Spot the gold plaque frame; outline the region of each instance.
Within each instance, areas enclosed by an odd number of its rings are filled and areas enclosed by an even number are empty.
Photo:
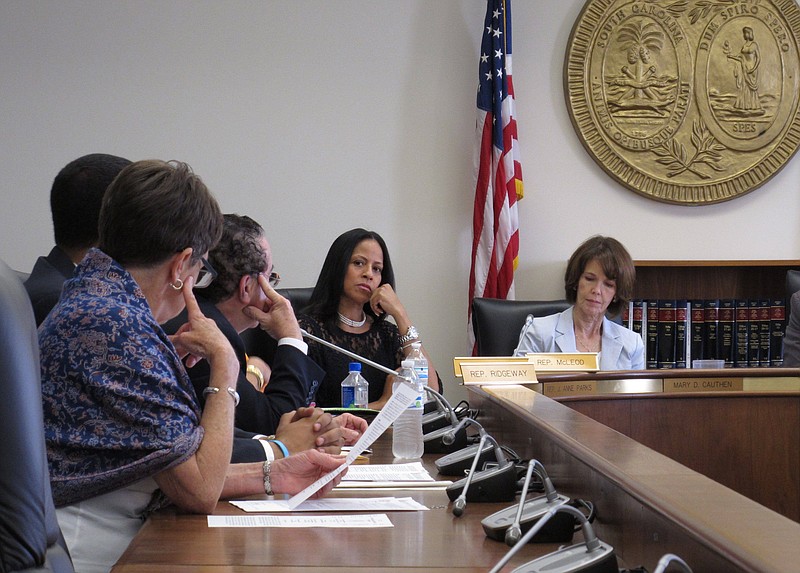
[[[588,0],[574,25],[566,52],[564,68],[565,98],[573,125],[585,149],[609,175],[628,188],[651,199],[674,204],[699,205],[728,201],[760,187],[786,165],[800,145],[800,9],[794,0]]]

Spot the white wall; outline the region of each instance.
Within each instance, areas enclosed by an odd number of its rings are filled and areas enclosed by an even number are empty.
[[[399,276],[398,289],[454,396],[451,357],[467,352],[465,326],[472,206],[472,154],[478,55],[485,5],[482,0],[380,0],[208,1],[6,0],[0,4],[0,103],[1,259],[24,271],[52,245],[48,195],[53,177],[65,163],[85,153],[108,152],[134,159],[154,157],[187,160],[216,193],[224,211],[247,213],[265,224],[285,286],[312,285],[331,240],[354,225],[375,229],[386,238]],[[584,151],[570,123],[564,101],[561,67],[570,30],[583,5],[579,0],[516,0],[514,4],[514,74],[526,196],[520,204],[522,250],[517,278],[517,298],[560,298],[564,261],[580,241],[596,232],[619,238],[637,259],[796,259],[800,250],[798,163],[796,159],[764,187],[731,202],[703,207],[671,206],[642,197],[613,182]]]

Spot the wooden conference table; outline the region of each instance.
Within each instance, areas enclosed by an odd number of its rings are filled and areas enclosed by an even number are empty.
[[[168,508],[150,517],[112,570],[116,573],[182,573],[186,572],[231,573],[256,571],[327,572],[362,570],[366,571],[419,572],[427,571],[486,572],[509,550],[505,544],[486,538],[481,526],[480,519],[512,503],[468,503],[462,517],[454,517],[446,491],[439,490],[386,490],[334,491],[329,495],[337,497],[373,497],[382,496],[411,497],[428,507],[428,511],[386,513],[395,527],[370,529],[282,528],[208,528],[206,516],[182,514]],[[538,556],[554,551],[558,546],[551,544],[528,544],[505,566],[507,571]],[[392,463],[390,439],[388,432],[375,443],[371,463]],[[224,501],[216,506],[215,515],[245,514],[240,510]],[[437,456],[424,456],[423,463],[433,477],[439,479],[433,463]],[[577,532],[574,543],[583,539]]]

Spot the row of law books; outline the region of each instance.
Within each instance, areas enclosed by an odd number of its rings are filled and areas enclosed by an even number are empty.
[[[779,367],[783,365],[783,340],[787,316],[785,299],[706,299],[700,300],[638,299],[630,302],[622,317],[622,323],[642,336],[645,348],[645,366],[649,369],[692,368],[692,360],[723,360],[725,367]]]

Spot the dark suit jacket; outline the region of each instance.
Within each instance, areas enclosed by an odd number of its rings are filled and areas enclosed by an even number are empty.
[[[240,396],[240,402],[235,415],[236,428],[243,431],[270,435],[274,434],[282,414],[307,405],[308,397],[319,384],[325,373],[313,360],[292,346],[280,345],[276,350],[269,383],[262,394],[246,379],[246,355],[243,341],[234,328],[213,303],[197,296],[198,303],[204,315],[214,320],[233,347],[240,365],[236,389]],[[238,431],[234,444],[233,462],[265,460],[263,449],[255,440],[237,439],[243,435]],[[204,405],[203,391],[208,385],[210,374],[208,363],[202,360],[197,366],[187,370],[189,374],[200,402]],[[186,320],[186,310],[182,314],[165,324],[164,328],[167,333],[174,333]],[[256,459],[250,459],[251,455],[261,456]]]
[[[75,266],[69,258],[59,247],[55,246],[46,257],[38,257],[29,277],[24,284],[33,307],[37,326],[40,325],[58,301],[65,281],[73,276]]]
[[[783,366],[794,368],[800,367],[800,292],[795,292],[790,299],[791,305],[791,309],[787,324],[783,343],[784,347]]]
[[[250,432],[246,432],[234,427],[234,437],[232,454],[231,459],[232,463],[262,462],[266,460],[266,453],[260,440],[253,439],[256,434]]]

